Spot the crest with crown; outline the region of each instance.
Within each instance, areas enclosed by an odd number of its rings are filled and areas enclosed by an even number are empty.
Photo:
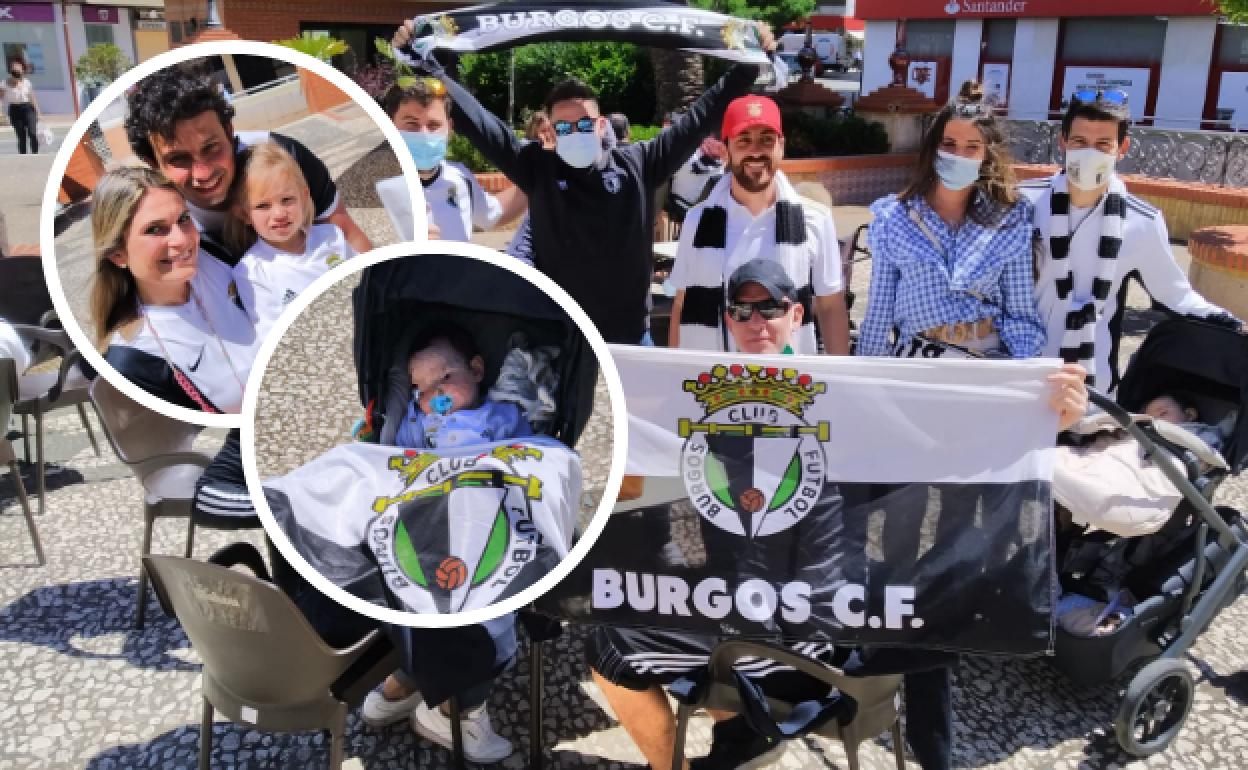
[[[753,365],[732,364],[715,366],[710,371],[699,374],[697,379],[684,381],[684,390],[693,394],[694,398],[704,407],[708,415],[729,407],[746,403],[767,403],[783,409],[800,418],[818,395],[826,392],[826,383],[814,382],[810,375],[799,373],[796,369]]]

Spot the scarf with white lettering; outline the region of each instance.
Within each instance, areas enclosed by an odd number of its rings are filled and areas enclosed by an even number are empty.
[[[1112,175],[1107,192],[1099,205],[1101,212],[1101,234],[1098,242],[1097,269],[1091,285],[1091,300],[1086,293],[1075,292],[1074,276],[1069,257],[1072,235],[1069,215],[1070,201],[1065,173],[1054,178],[1050,200],[1050,230],[1049,247],[1051,258],[1067,269],[1055,279],[1058,299],[1069,302],[1060,354],[1064,362],[1082,364],[1087,371],[1086,383],[1090,386],[1096,385],[1096,360],[1095,345],[1096,329],[1105,307],[1117,268],[1117,258],[1121,247],[1126,208],[1127,190],[1117,175]]]
[[[586,2],[582,0],[567,0],[563,2],[501,2],[417,16],[411,49],[417,60],[424,59],[431,51],[440,49],[460,53],[479,53],[544,41],[579,42],[618,41],[653,47],[682,49],[704,55],[735,61],[765,64],[770,60],[760,45],[757,29],[752,22],[701,9],[651,2]]]
[[[747,258],[738,247],[736,255],[726,251],[729,206],[738,206],[731,197],[731,174],[726,174],[715,186],[701,208],[692,243],[696,263],[722,265],[719,283],[707,285],[692,285],[685,287],[685,297],[680,319],[681,348],[716,350],[733,350],[723,325],[727,279]],[[801,198],[781,171],[776,173],[777,200],[772,210],[761,214],[760,218],[775,216],[770,243],[765,243],[757,256],[775,260],[783,266],[797,288],[804,310],[802,329],[795,330],[793,346],[798,354],[815,354],[813,292],[807,228]],[[736,242],[740,245],[743,238],[739,235]]]

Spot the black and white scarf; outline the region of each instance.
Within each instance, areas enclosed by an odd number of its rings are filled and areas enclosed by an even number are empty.
[[[709,56],[736,61],[764,64],[770,60],[761,47],[756,27],[750,22],[710,11],[665,3],[647,2],[587,2],[583,0],[565,0],[561,2],[501,2],[417,16],[411,50],[399,53],[423,60],[432,50],[446,50],[461,53],[478,53],[545,41],[578,42],[617,41],[662,48],[678,48]]]
[[[719,282],[707,285],[688,285],[679,319],[681,348],[722,351],[734,349],[723,325],[727,279],[747,259],[742,248],[748,239],[739,237],[733,254],[726,251],[729,206],[740,205],[731,200],[731,178],[726,174],[715,186],[703,205],[692,242],[693,254],[688,255],[699,264],[723,265]],[[794,334],[793,346],[795,353],[812,355],[818,352],[814,332],[813,291],[805,214],[800,197],[782,173],[776,172],[777,199],[774,209],[773,243],[762,247],[759,256],[780,262],[798,289],[799,300],[804,306],[803,327]]]
[[[1091,301],[1084,295],[1075,291],[1074,276],[1069,257],[1072,236],[1069,212],[1070,204],[1066,174],[1054,177],[1050,202],[1050,227],[1049,250],[1052,259],[1065,268],[1065,272],[1058,271],[1055,281],[1058,300],[1069,302],[1064,333],[1059,354],[1066,363],[1080,363],[1087,371],[1086,383],[1092,387],[1096,382],[1096,355],[1095,346],[1096,330],[1111,290],[1118,266],[1117,260],[1122,242],[1126,211],[1127,192],[1124,183],[1115,175],[1111,176],[1108,190],[1101,203],[1101,233],[1098,243],[1097,271],[1091,285]]]

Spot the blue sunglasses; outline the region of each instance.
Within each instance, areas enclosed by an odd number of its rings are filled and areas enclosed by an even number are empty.
[[[1071,103],[1092,104],[1098,102],[1119,106],[1126,107],[1128,102],[1128,93],[1119,89],[1109,89],[1103,90],[1086,88],[1077,90],[1071,94]]]
[[[570,136],[573,132],[586,133],[590,133],[594,131],[595,119],[588,117],[583,117],[574,122],[564,120],[554,121],[553,126],[556,136]]]

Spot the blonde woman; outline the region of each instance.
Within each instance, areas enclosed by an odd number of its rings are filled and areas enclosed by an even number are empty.
[[[144,167],[124,167],[106,173],[93,193],[92,225],[96,264],[91,289],[91,319],[106,360],[131,382],[167,401],[191,409],[214,413],[237,413],[259,341],[253,324],[237,302],[229,266],[201,249],[199,233],[188,212],[186,202],[173,184],[158,172]]]

